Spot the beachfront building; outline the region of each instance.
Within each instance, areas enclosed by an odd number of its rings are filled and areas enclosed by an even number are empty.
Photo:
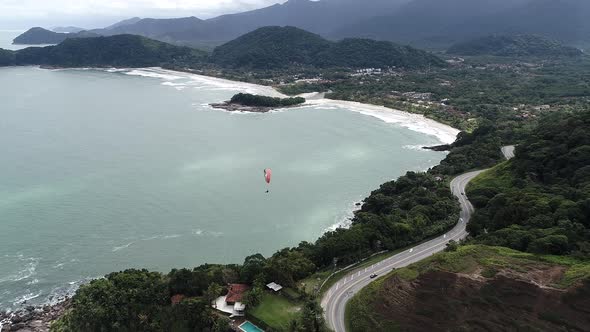
[[[245,293],[251,288],[247,285],[243,284],[229,284],[228,287],[228,291],[227,295],[219,297],[215,302],[214,308],[220,311],[230,314],[230,317],[239,317],[244,316],[246,307],[246,305],[242,303]]]

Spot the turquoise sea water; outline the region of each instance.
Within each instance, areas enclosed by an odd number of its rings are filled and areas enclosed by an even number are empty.
[[[438,144],[438,139],[375,118],[336,107],[318,106],[264,114],[234,114],[208,108],[207,103],[223,101],[245,88],[207,80],[194,80],[160,71],[45,70],[27,67],[0,69],[0,309],[45,302],[75,289],[81,282],[113,271],[134,267],[167,271],[174,267],[191,267],[207,262],[241,262],[246,255],[259,252],[267,256],[282,247],[316,239],[327,229],[346,220],[354,205],[382,183],[395,178],[410,170],[424,170],[440,161],[445,154],[414,148],[418,145]],[[273,168],[273,181],[268,195],[262,173],[265,168]]]

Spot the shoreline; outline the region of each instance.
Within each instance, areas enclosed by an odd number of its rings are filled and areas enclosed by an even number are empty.
[[[229,112],[246,113],[268,113],[278,109],[274,107],[258,106],[248,106],[236,103],[232,103],[228,101],[221,103],[213,103],[209,104],[210,107],[217,110],[221,110]],[[281,109],[299,108],[302,105],[294,105],[292,106],[283,106]]]
[[[336,107],[374,117],[387,123],[391,123],[410,130],[435,137],[442,143],[448,144],[453,142],[459,130],[420,115],[379,106],[355,102],[326,99],[323,93],[309,93],[300,95],[308,99],[305,104],[295,106],[289,108],[329,107]],[[158,78],[162,80],[162,84],[181,90],[190,86],[191,81],[197,85],[207,85],[222,90],[243,90],[250,93],[283,98],[287,96],[277,91],[274,87],[229,80],[221,78],[165,69],[157,67],[143,68],[44,68],[37,66],[38,68],[51,71],[74,70],[95,70],[113,73],[120,73],[125,75]],[[325,228],[319,236],[328,231],[341,227],[347,228],[350,224],[350,218],[360,207],[358,202],[362,202],[363,196],[360,201],[352,203],[342,215],[342,220]],[[70,300],[66,299],[52,304],[45,303],[33,306],[33,312],[42,311],[48,307],[53,312],[53,308],[60,308]],[[21,308],[8,313],[8,315],[13,314],[27,313],[28,308]],[[274,108],[269,112],[282,111],[288,108]],[[190,81],[186,83],[174,82],[182,79]],[[1,322],[0,331],[4,331]],[[5,314],[3,318],[10,318]],[[257,113],[255,112],[242,112],[246,113]],[[2,312],[0,307],[0,318]]]
[[[316,92],[297,95],[306,98],[306,103],[288,109],[325,106],[343,108],[350,111],[359,113],[379,119],[387,123],[395,124],[412,131],[436,137],[443,144],[453,144],[460,130],[421,115],[376,105],[357,102],[331,99],[325,98],[325,93]],[[185,78],[195,82],[212,86],[222,89],[233,90],[238,89],[248,93],[274,97],[285,98],[290,97],[281,93],[273,87],[209,76],[157,67],[147,67],[149,68],[121,69],[98,69],[110,72],[119,72],[127,75],[160,78],[166,80],[163,84],[174,86],[175,82],[167,82]],[[283,110],[287,108],[273,108],[269,111]],[[181,90],[180,86],[175,87]]]
[[[72,299],[68,297],[54,304],[49,304],[33,306],[29,306],[13,312],[0,311],[0,332],[9,331],[15,331],[42,332],[49,331],[51,324],[65,314],[72,304]]]
[[[306,98],[306,103],[288,109],[323,106],[344,108],[349,111],[356,112],[379,119],[387,123],[396,124],[407,129],[437,138],[442,145],[453,144],[460,130],[426,117],[422,115],[376,105],[357,102],[332,99],[325,98],[325,93],[314,92],[301,94],[296,96]],[[176,88],[181,91],[191,86],[191,83],[205,84],[220,90],[234,91],[239,90],[247,93],[280,98],[290,97],[278,91],[275,87],[231,80],[184,71],[166,69],[159,67],[127,68],[94,68],[90,67],[76,68],[45,68],[37,66],[41,69],[54,71],[71,70],[95,70],[141,77],[158,78],[165,81],[161,84]],[[272,108],[267,112],[281,111],[288,108]],[[189,83],[175,83],[174,80],[187,79]],[[261,113],[254,111],[242,111],[239,113]],[[219,104],[225,101],[217,101],[209,104]],[[212,107],[212,109],[220,110],[221,109]]]

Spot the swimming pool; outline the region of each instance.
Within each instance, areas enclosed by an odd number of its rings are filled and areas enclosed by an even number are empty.
[[[265,331],[261,329],[249,321],[247,321],[245,322],[239,326],[240,329],[245,332],[263,332]]]

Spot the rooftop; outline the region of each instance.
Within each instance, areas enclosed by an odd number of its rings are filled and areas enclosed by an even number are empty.
[[[228,287],[228,293],[226,298],[226,302],[228,303],[232,303],[239,302],[241,301],[244,294],[250,288],[248,285],[242,284],[230,284]]]
[[[266,285],[269,289],[271,289],[276,292],[280,291],[283,287],[280,285],[274,282],[272,282]]]

